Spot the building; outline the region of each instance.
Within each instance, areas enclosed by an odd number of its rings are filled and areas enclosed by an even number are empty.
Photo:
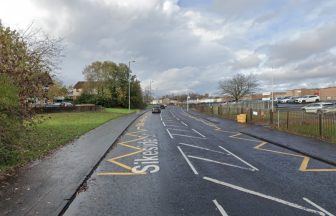
[[[311,89],[302,88],[298,89],[289,90],[286,92],[286,96],[299,97],[306,95],[319,95],[319,89]]]
[[[319,93],[320,99],[324,101],[325,100],[332,100],[336,101],[336,87],[330,87],[326,88],[321,88],[319,91]]]
[[[88,82],[84,81],[80,81],[76,83],[73,87],[72,94],[72,98],[75,99],[79,97],[83,92],[86,84]]]

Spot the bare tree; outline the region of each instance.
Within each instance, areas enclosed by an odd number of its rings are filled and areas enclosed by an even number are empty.
[[[257,81],[253,75],[247,75],[241,74],[239,73],[232,77],[232,78],[224,80],[219,82],[219,87],[222,93],[231,97],[236,101],[238,101],[245,96],[249,94],[253,93],[257,90],[258,86],[258,82]]]

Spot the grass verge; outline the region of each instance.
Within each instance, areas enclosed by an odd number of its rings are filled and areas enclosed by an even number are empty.
[[[38,159],[48,154],[59,147],[77,138],[87,132],[110,120],[138,111],[119,108],[108,108],[101,112],[70,112],[46,114],[37,115],[35,118],[38,123],[30,127],[20,139],[18,143],[17,160],[10,164],[0,164],[0,174],[9,171],[18,166],[21,166],[30,161]]]

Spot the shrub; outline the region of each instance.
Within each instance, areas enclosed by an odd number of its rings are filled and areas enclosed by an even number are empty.
[[[23,133],[22,126],[22,121],[20,117],[19,110],[19,98],[18,94],[19,90],[7,76],[0,74],[0,164],[5,165],[14,163],[17,159],[17,147],[16,145],[20,135]]]

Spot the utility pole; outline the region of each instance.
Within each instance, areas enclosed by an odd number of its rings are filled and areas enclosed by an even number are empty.
[[[152,101],[152,93],[151,86],[152,82],[155,82],[151,80],[150,81],[150,94],[149,92],[150,97],[150,101]]]
[[[272,99],[271,97],[272,101],[272,112],[274,112],[274,73],[273,75],[274,69],[272,65],[272,94],[271,95]]]
[[[128,67],[129,65],[128,70],[129,68],[128,81],[128,110],[130,111],[131,106],[130,101],[130,96],[131,98],[130,93],[130,85],[131,71],[131,62],[134,63],[137,61],[133,60],[128,62],[129,63]]]
[[[190,97],[188,92],[187,97],[187,113],[189,110],[189,101]]]

